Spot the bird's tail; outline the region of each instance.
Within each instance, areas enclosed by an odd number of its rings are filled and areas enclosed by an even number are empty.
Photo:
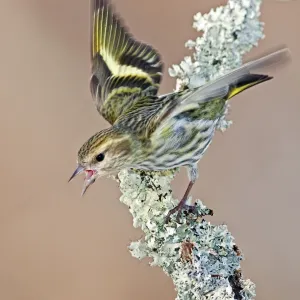
[[[273,78],[273,77],[267,75],[253,74],[245,74],[245,75],[241,77],[235,82],[229,85],[228,93],[227,94],[225,98],[227,100],[231,99],[231,98],[249,88],[261,83],[269,80]]]

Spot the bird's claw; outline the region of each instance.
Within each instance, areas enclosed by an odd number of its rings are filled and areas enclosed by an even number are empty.
[[[179,204],[169,211],[166,217],[165,222],[166,224],[169,223],[170,219],[173,214],[177,213],[176,220],[178,222],[179,222],[181,214],[182,214],[183,210],[185,210],[189,213],[196,214],[194,215],[198,215],[197,210],[195,205],[189,205],[185,203],[180,202]]]

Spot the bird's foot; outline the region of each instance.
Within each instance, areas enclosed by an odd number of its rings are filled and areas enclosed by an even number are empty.
[[[180,217],[183,211],[185,210],[189,213],[191,213],[197,215],[197,210],[195,205],[189,205],[185,203],[186,201],[181,200],[179,204],[169,211],[166,217],[165,223],[169,223],[170,219],[173,214],[177,213],[176,220],[178,223],[180,218]]]

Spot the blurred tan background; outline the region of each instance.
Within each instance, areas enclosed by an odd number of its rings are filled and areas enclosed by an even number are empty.
[[[88,137],[108,125],[97,113],[92,103],[88,85],[90,71],[89,58],[89,0],[2,0],[0,12],[0,97],[1,101],[0,120],[1,151],[0,250],[0,299],[13,300],[35,300],[164,299],[175,299],[175,294],[171,280],[158,268],[150,268],[145,261],[140,262],[131,257],[127,249],[129,242],[140,237],[141,232],[132,228],[132,219],[126,207],[118,201],[119,191],[116,183],[109,179],[99,180],[81,199],[82,177],[67,185],[68,179],[75,167],[77,150]],[[275,80],[243,93],[232,101],[230,118],[235,122],[225,134],[217,134],[212,145],[200,164],[200,179],[193,191],[193,195],[200,198],[216,212],[211,221],[218,223],[226,222],[246,257],[243,267],[244,274],[257,284],[257,299],[272,300],[294,298],[298,296],[300,267],[299,201],[300,145],[299,137],[300,123],[299,115],[300,105],[299,93],[300,57],[299,29],[300,1],[278,2],[272,0],[263,2],[262,19],[265,23],[266,38],[246,58],[250,58],[282,44],[288,44],[293,54],[293,64],[276,73]],[[166,64],[165,75],[169,66],[180,61],[189,51],[184,48],[184,42],[198,34],[191,27],[193,15],[199,11],[204,12],[227,1],[201,0],[114,0],[116,6],[134,35],[159,49]],[[175,196],[181,197],[188,182],[184,169],[176,179]],[[161,94],[174,89],[174,80],[167,75],[162,83]]]

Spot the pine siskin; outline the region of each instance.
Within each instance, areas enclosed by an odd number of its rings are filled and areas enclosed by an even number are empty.
[[[101,176],[111,174],[126,168],[131,168],[147,170],[165,170],[183,166],[187,167],[190,182],[182,199],[178,205],[168,213],[167,220],[175,212],[179,213],[185,206],[190,191],[198,176],[197,164],[210,144],[214,134],[226,107],[226,101],[248,88],[271,79],[268,75],[251,74],[254,69],[267,66],[288,56],[288,49],[280,50],[257,60],[250,62],[220,78],[195,89],[188,89],[159,96],[157,94],[162,75],[163,65],[159,53],[150,46],[135,40],[123,25],[119,17],[115,14],[111,5],[107,0],[91,0],[91,51],[92,73],[90,81],[90,88],[97,110],[112,126],[97,133],[87,140],[80,149],[78,153],[78,166],[70,180],[84,171],[86,175],[82,195],[86,192],[87,188]]]

